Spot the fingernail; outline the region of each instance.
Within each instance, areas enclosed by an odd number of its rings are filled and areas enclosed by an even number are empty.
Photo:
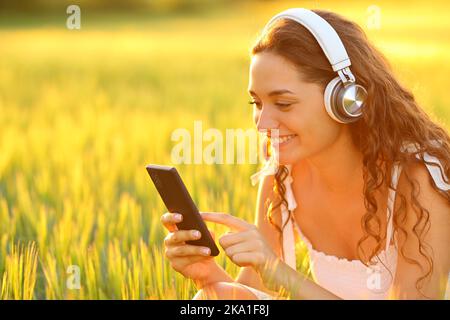
[[[180,214],[176,214],[174,218],[176,221],[181,221],[182,219],[182,215]]]
[[[196,230],[194,231],[192,231],[192,235],[196,238],[199,238],[200,236],[200,232]]]
[[[202,250],[201,250],[203,254],[208,255],[210,254],[210,249],[208,248],[202,248]]]

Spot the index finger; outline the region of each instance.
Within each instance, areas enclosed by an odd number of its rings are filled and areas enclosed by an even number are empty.
[[[205,221],[208,221],[218,223],[226,226],[237,231],[243,231],[251,229],[255,227],[254,225],[247,222],[239,218],[238,218],[226,213],[210,212],[200,212],[200,214]]]
[[[181,222],[181,220],[177,220],[176,217],[179,216],[180,216],[182,220],[182,215],[175,213],[166,212],[166,213],[161,216],[160,220],[163,224],[166,229],[168,229],[169,232],[174,232],[172,231],[178,230],[176,223]]]

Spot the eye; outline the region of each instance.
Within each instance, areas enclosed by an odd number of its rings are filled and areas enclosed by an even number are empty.
[[[276,103],[275,104],[275,105],[281,108],[286,108],[290,106],[291,104]]]
[[[249,101],[249,104],[254,105],[255,105],[257,109],[261,109],[261,107],[260,103],[259,103],[255,101]]]

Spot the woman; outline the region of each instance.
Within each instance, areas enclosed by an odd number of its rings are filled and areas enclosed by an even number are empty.
[[[181,215],[166,213],[160,219],[170,232],[165,240],[166,256],[175,270],[194,280],[199,291],[194,299],[274,299],[279,298],[306,299],[397,299],[443,298],[449,271],[450,188],[449,181],[450,139],[445,130],[431,121],[417,104],[411,92],[400,85],[383,55],[372,46],[359,26],[334,13],[314,9],[308,16],[316,14],[329,23],[339,36],[351,60],[351,69],[357,84],[361,86],[362,112],[351,121],[340,121],[330,114],[329,105],[323,101],[327,86],[336,75],[328,56],[316,37],[303,25],[292,19],[277,19],[267,25],[251,51],[249,90],[257,129],[267,133],[269,143],[275,146],[266,167],[257,175],[259,186],[255,226],[228,214],[202,213],[204,220],[226,225],[234,231],[221,236],[219,242],[232,262],[242,267],[237,279],[232,279],[201,247],[186,245],[184,241],[197,238],[194,232],[175,230]],[[294,249],[300,240],[306,245],[309,255],[312,279],[299,272]]]

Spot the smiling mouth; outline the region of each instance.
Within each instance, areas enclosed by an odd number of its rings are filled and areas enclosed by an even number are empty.
[[[274,145],[282,145],[286,143],[297,136],[297,134],[290,134],[292,135],[287,135],[276,137],[270,137],[270,142]]]

